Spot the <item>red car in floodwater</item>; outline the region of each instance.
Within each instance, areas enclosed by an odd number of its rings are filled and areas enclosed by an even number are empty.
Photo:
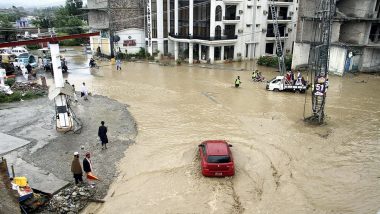
[[[233,176],[235,173],[234,163],[230,147],[233,147],[224,140],[209,140],[203,142],[199,145],[199,149],[201,160],[201,164],[202,174],[205,176],[216,177]]]

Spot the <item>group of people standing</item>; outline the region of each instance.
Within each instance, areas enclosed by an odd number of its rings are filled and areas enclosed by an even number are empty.
[[[83,182],[83,172],[85,173],[88,180],[91,180],[95,178],[92,173],[94,172],[93,167],[90,152],[86,152],[81,166],[79,156],[79,152],[74,152],[74,157],[72,161],[71,168],[71,172],[73,173],[74,181],[75,179],[75,184],[80,184],[78,183]],[[107,148],[108,139],[107,134],[108,129],[107,128],[104,121],[101,121],[101,125],[98,130],[98,136],[101,142],[102,148],[102,150]],[[83,164],[83,169],[82,167]]]
[[[79,182],[83,182],[83,171],[88,174],[93,172],[92,163],[91,159],[90,158],[91,156],[89,152],[87,152],[85,153],[85,157],[83,160],[83,170],[82,169],[79,158],[79,154],[78,152],[74,152],[74,157],[72,161],[71,170],[72,173],[75,180],[75,184],[79,184]]]
[[[288,71],[285,77],[285,83],[289,85],[304,85],[305,83],[305,81],[303,77],[302,76],[301,72],[298,71],[297,76],[297,77],[296,79],[293,71]]]
[[[83,97],[86,102],[88,99],[88,95],[89,93],[87,88],[85,82],[83,82],[81,88],[81,97]],[[72,85],[67,81],[69,80],[65,80],[65,85],[68,85],[72,87],[74,100],[75,102],[79,102],[78,101],[75,89],[75,85],[73,83]]]

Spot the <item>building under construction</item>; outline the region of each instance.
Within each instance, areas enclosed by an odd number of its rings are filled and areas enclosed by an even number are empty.
[[[380,17],[379,8],[380,0],[336,0],[336,9],[332,25],[331,44],[330,50],[329,71],[335,74],[342,75],[347,72],[371,72],[380,70],[380,42],[379,38],[380,30]],[[298,66],[309,64],[310,49],[311,45],[316,39],[315,37],[319,35],[315,29],[320,27],[314,25],[320,1],[310,0],[303,0],[299,2],[297,31],[296,40],[294,45],[293,60],[292,68],[296,70]]]

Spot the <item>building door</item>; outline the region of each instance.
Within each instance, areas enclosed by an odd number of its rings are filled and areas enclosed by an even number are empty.
[[[234,56],[234,46],[225,46],[224,51],[225,49],[224,54],[225,59],[229,59],[233,60]]]

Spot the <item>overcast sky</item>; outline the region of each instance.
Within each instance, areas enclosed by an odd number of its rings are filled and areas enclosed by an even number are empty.
[[[51,6],[64,5],[64,4],[66,0],[0,0],[0,8],[7,8],[12,6],[28,8],[29,7],[46,7]],[[86,0],[83,2],[86,3]]]

